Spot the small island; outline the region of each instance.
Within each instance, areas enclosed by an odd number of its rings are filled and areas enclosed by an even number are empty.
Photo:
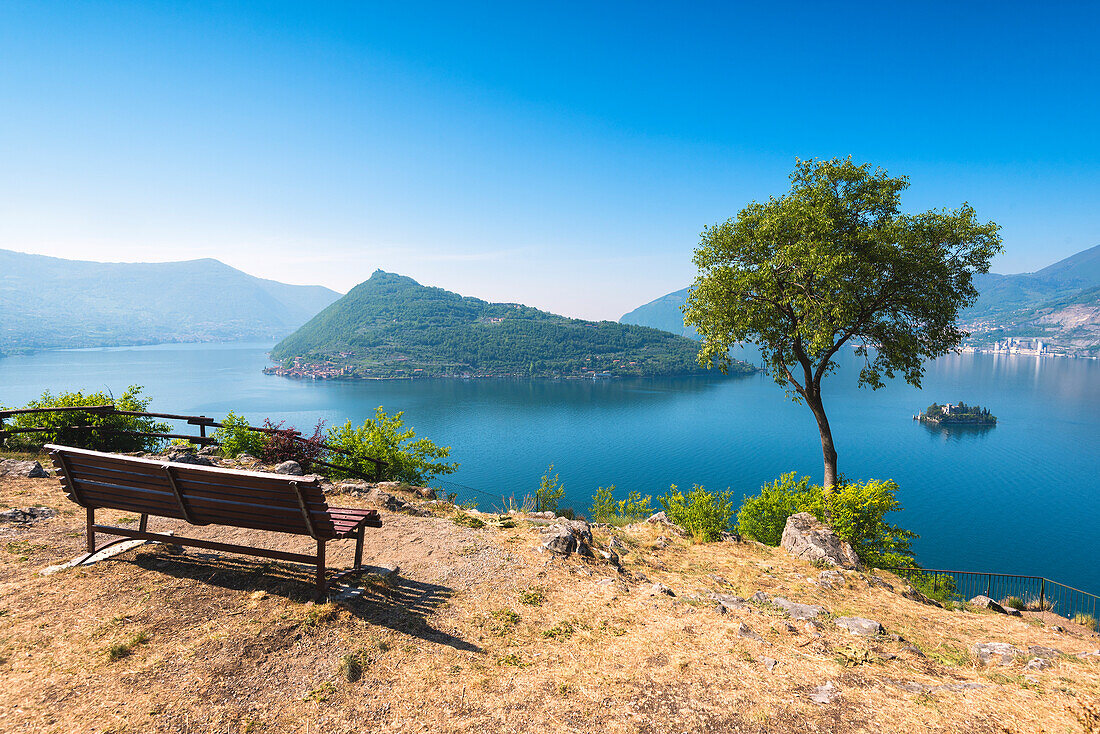
[[[988,409],[976,405],[970,406],[961,402],[957,404],[950,404],[940,405],[934,402],[923,412],[914,417],[915,420],[936,425],[996,425],[997,419]]]

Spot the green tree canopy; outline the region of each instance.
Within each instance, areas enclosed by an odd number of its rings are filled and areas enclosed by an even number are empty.
[[[992,257],[1002,249],[997,223],[979,223],[971,206],[909,214],[900,212],[900,193],[909,186],[908,177],[889,177],[886,171],[852,163],[851,159],[797,161],[790,192],[762,203],[752,202],[734,218],[704,229],[693,261],[700,268],[685,305],[685,323],[694,326],[703,338],[699,362],[726,371],[731,347],[746,340],[759,346],[766,369],[796,402],[804,402],[813,410],[821,435],[826,489],[837,484],[837,456],[821,396],[821,379],[835,368],[834,355],[848,342],[864,360],[858,384],[877,389],[897,373],[919,388],[925,361],[956,349],[966,334],[957,327],[958,312],[977,298],[972,275],[987,272]]]

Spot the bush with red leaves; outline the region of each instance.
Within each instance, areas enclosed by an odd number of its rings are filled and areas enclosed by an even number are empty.
[[[308,438],[300,435],[293,426],[284,427],[285,420],[275,423],[268,417],[264,422],[264,427],[275,432],[269,434],[260,459],[267,464],[278,464],[288,461],[296,461],[304,471],[309,471],[314,460],[321,458],[325,451],[323,430],[324,420],[317,422],[313,435]]]

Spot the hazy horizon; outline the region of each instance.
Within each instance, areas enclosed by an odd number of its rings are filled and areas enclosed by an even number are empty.
[[[378,268],[490,302],[519,302],[569,316],[609,320],[692,281],[692,255],[701,228],[735,215],[745,204],[784,192],[796,158],[847,156],[911,178],[902,206],[910,212],[972,203],[980,219],[1001,223],[1005,249],[992,268],[1000,273],[1032,272],[1100,242],[1100,94],[1100,52],[1092,38],[1100,7],[1081,4],[1041,10],[1021,3],[966,7],[945,3],[903,9],[871,3],[835,7],[809,3],[761,7],[561,4],[541,9],[499,3],[460,8],[446,4],[365,5],[348,3],[219,5],[17,2],[0,7],[0,95],[7,103],[0,138],[6,173],[0,177],[0,248],[72,259],[159,262],[211,257],[257,277],[346,291]]]

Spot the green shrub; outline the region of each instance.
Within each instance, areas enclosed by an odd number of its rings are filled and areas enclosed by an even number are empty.
[[[760,495],[746,497],[738,513],[738,531],[768,545],[778,545],[786,522],[790,515],[800,512],[810,512],[821,521],[829,517],[829,523],[838,536],[851,544],[863,563],[872,567],[913,566],[911,544],[916,534],[885,522],[885,515],[902,509],[896,498],[897,484],[891,480],[871,480],[861,483],[851,483],[841,480],[827,496],[818,485],[811,486],[807,477],[796,480],[794,473],[789,473],[772,483],[763,485]]]
[[[1001,603],[1003,607],[1023,611],[1027,607],[1024,601],[1021,597],[1015,596],[1008,596]]]
[[[828,496],[824,496],[820,510],[815,512],[819,519],[829,516],[831,526],[839,537],[851,544],[862,562],[871,567],[885,567],[913,565],[911,543],[917,534],[886,522],[883,516],[902,509],[896,498],[898,486],[893,480],[869,480],[863,483],[840,482]]]
[[[12,428],[43,428],[48,430],[40,432],[16,434],[5,440],[7,450],[34,452],[47,442],[109,452],[151,451],[164,443],[164,439],[130,434],[125,432],[165,433],[171,430],[171,425],[150,418],[89,411],[76,410],[47,413],[28,413],[15,415],[5,427]],[[64,392],[56,396],[47,391],[38,399],[27,403],[26,408],[113,406],[120,410],[142,412],[147,410],[151,399],[142,396],[142,386],[131,385],[118,399],[109,393]],[[78,427],[91,426],[86,430]]]
[[[564,488],[560,483],[558,474],[550,475],[555,465],[550,464],[546,473],[541,478],[539,487],[535,495],[535,510],[556,512],[560,501],[565,492]]]
[[[258,458],[265,452],[269,439],[267,435],[261,432],[250,430],[248,419],[231,411],[221,422],[223,427],[216,429],[213,435],[214,439],[220,443],[223,455],[231,458],[245,453]]]
[[[908,576],[907,580],[912,587],[929,598],[949,606],[958,598],[958,592],[955,578],[948,574],[938,574],[919,572]],[[915,562],[911,561],[905,565],[919,568]]]
[[[459,464],[438,461],[449,457],[450,447],[438,447],[428,439],[415,439],[415,430],[404,428],[403,411],[389,417],[380,405],[374,417],[356,429],[349,420],[345,425],[330,428],[327,435],[327,443],[351,454],[331,453],[329,461],[338,468],[328,473],[334,478],[353,477],[372,465],[368,458],[375,458],[387,463],[382,472],[384,479],[419,485],[425,484],[437,476],[454,472]]]
[[[1098,622],[1096,617],[1091,614],[1078,612],[1074,617],[1072,621],[1076,624],[1083,626],[1092,631],[1098,631]]]
[[[736,512],[733,507],[732,492],[728,490],[718,493],[710,492],[700,485],[695,485],[690,493],[686,496],[672,484],[669,493],[658,499],[670,521],[682,527],[696,543],[712,542],[720,539],[721,531],[727,531]]]
[[[767,545],[778,547],[787,519],[792,515],[814,506],[819,488],[809,486],[809,477],[795,479],[796,474],[792,472],[783,475],[773,482],[763,484],[760,495],[745,497],[737,514],[737,530],[741,535],[752,538]]]
[[[647,495],[643,498],[639,492],[635,491],[629,492],[625,500],[614,501],[615,484],[607,488],[599,487],[593,497],[593,503],[590,510],[590,515],[593,522],[604,523],[615,525],[626,525],[647,517],[652,514],[651,497]]]

